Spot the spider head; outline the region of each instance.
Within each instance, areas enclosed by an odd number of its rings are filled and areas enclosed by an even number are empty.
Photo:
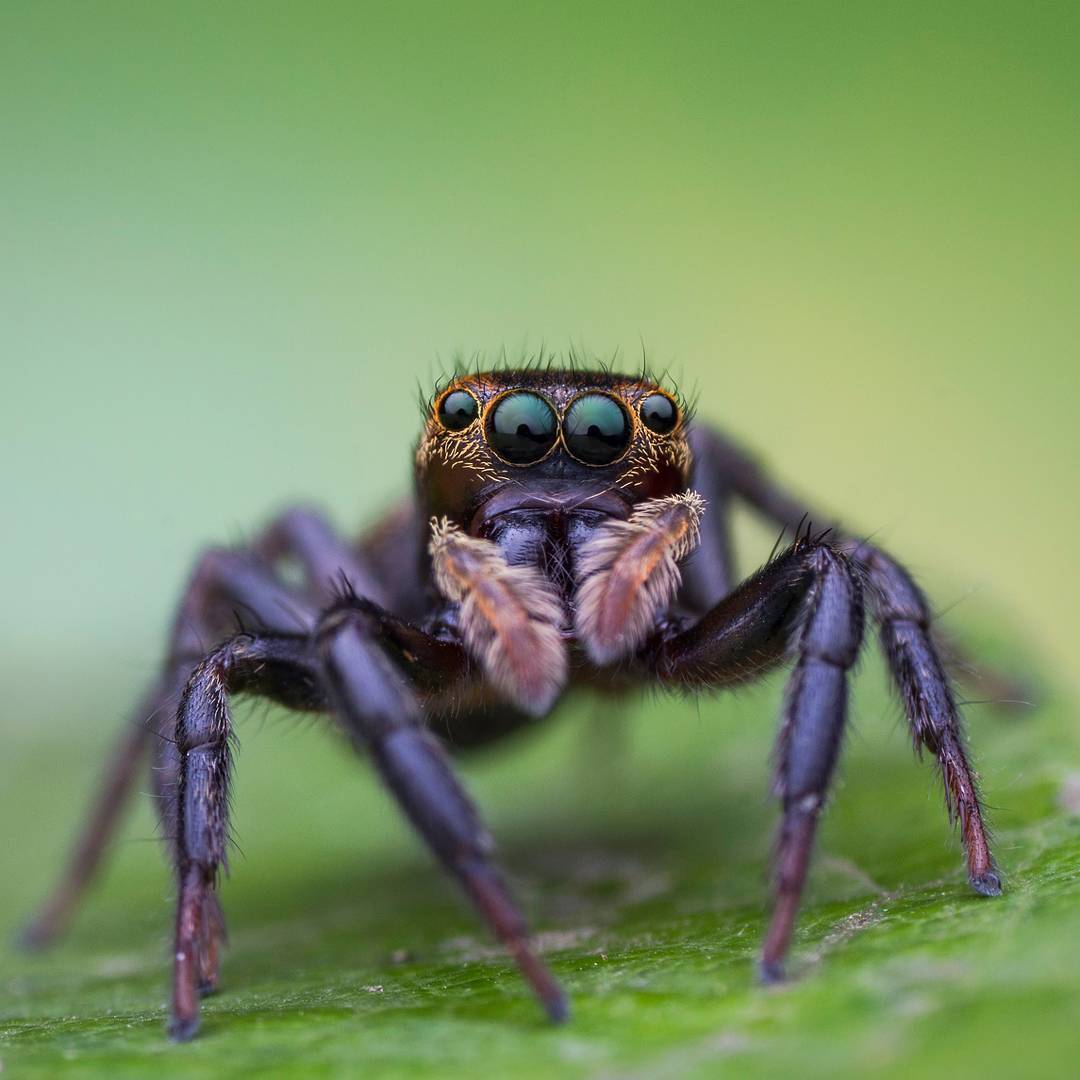
[[[483,534],[495,516],[521,510],[562,512],[575,509],[625,517],[637,502],[685,490],[690,462],[686,409],[676,396],[649,378],[598,371],[512,368],[458,376],[432,398],[416,453],[416,474],[421,498],[432,515],[444,516],[475,535]]]

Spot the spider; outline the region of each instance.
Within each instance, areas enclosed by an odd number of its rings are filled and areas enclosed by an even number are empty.
[[[773,483],[752,458],[715,430],[694,423],[679,396],[651,377],[544,365],[458,373],[429,402],[415,454],[415,494],[355,544],[341,540],[317,511],[296,508],[277,518],[247,549],[209,549],[198,560],[179,604],[164,664],[112,757],[99,794],[60,884],[26,933],[31,945],[55,939],[95,870],[145,753],[153,746],[153,784],[176,872],[177,896],[170,1035],[185,1041],[198,1031],[200,996],[216,989],[224,924],[215,890],[227,857],[232,695],[254,693],[296,710],[329,712],[373,765],[393,798],[505,947],[553,1021],[569,1013],[564,992],[531,946],[526,925],[493,860],[493,844],[443,749],[484,744],[550,713],[566,691],[581,684],[619,695],[645,683],[699,692],[746,683],[787,662],[791,665],[779,728],[773,789],[782,806],[771,917],[761,949],[758,973],[766,983],[782,979],[812,848],[844,732],[850,672],[860,651],[867,609],[874,620],[916,744],[938,758],[949,814],[959,820],[971,887],[986,897],[1002,892],[954,698],[926,600],[905,569],[880,549],[839,529],[813,531],[804,504]],[[795,538],[742,583],[734,578],[728,512],[738,498]],[[235,612],[245,612],[258,631],[229,632]],[[287,564],[302,571],[302,585],[284,573]]]

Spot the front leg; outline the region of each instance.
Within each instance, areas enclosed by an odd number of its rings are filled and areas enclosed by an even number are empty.
[[[778,741],[774,791],[782,801],[783,816],[777,848],[774,912],[761,954],[760,969],[764,982],[781,978],[806,878],[816,828],[836,764],[847,713],[848,675],[857,657],[863,630],[863,601],[860,581],[846,555],[819,539],[804,538],[766,566],[691,627],[660,642],[654,657],[657,672],[666,683],[696,687],[734,685],[757,677],[793,653],[796,661],[788,682]]]
[[[317,710],[326,707],[323,689],[306,635],[240,635],[211,652],[196,668],[184,692],[176,720],[174,743],[177,757],[177,772],[173,850],[178,884],[170,1035],[179,1042],[192,1038],[198,1027],[200,993],[210,990],[216,977],[218,947],[222,926],[215,888],[220,870],[227,865],[228,823],[232,728],[228,696],[245,691],[258,693],[297,710]]]

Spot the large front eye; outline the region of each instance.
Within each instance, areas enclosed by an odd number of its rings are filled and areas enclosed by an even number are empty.
[[[564,441],[568,452],[576,459],[589,465],[606,465],[612,463],[624,453],[630,441],[631,423],[625,409],[614,399],[604,394],[590,393],[577,398],[570,406],[565,415],[563,426]]]
[[[488,441],[493,450],[503,459],[514,464],[530,464],[543,458],[555,443],[557,432],[557,416],[546,400],[535,393],[524,391],[515,391],[501,398],[496,404],[488,421]]]
[[[439,403],[437,411],[439,420],[443,427],[453,431],[459,431],[465,429],[477,418],[479,411],[478,403],[472,395],[464,390],[454,390],[444,396]]]

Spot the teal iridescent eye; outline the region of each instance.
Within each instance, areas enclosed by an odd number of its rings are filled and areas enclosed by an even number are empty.
[[[647,428],[655,433],[663,435],[669,434],[675,427],[678,419],[678,411],[674,402],[664,394],[657,393],[651,395],[644,399],[639,408],[639,412],[642,422]]]
[[[440,423],[449,430],[459,431],[469,426],[478,417],[479,409],[476,399],[469,393],[463,390],[454,390],[448,394],[440,401],[437,412]]]
[[[590,393],[577,398],[567,410],[563,424],[564,443],[571,456],[584,463],[592,465],[608,465],[623,455],[630,441],[631,421],[624,408],[613,398],[601,393]]]
[[[504,460],[514,464],[530,464],[543,458],[555,443],[558,424],[557,416],[551,406],[542,396],[526,391],[514,391],[501,398],[495,406],[488,421],[488,441],[493,450]]]

